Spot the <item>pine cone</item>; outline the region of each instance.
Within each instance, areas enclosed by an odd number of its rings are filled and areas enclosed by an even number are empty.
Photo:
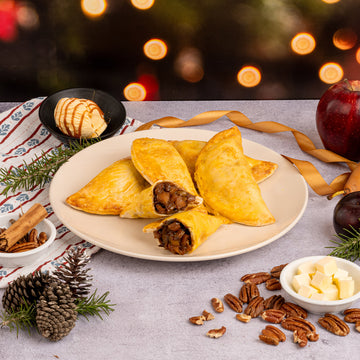
[[[6,289],[3,295],[2,302],[3,308],[8,312],[17,311],[21,308],[19,307],[26,302],[29,305],[36,302],[46,286],[47,286],[51,279],[50,275],[37,271],[33,274],[29,274],[25,276],[24,275],[20,276],[11,283],[9,285]]]
[[[45,288],[37,303],[36,312],[36,322],[39,332],[45,337],[53,341],[57,341],[69,334],[69,333],[75,325],[77,317],[76,305],[69,286],[58,281],[54,281]]]
[[[84,269],[88,262],[89,262],[90,258],[81,248],[71,250],[65,258],[64,258],[66,262],[60,266],[54,274],[55,277],[64,283],[69,285],[71,292],[72,290],[73,297],[81,299],[85,297],[90,291],[92,276],[86,273],[91,269]]]

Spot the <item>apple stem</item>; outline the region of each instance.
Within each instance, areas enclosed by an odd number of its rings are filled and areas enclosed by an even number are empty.
[[[344,79],[344,82],[348,85],[346,86],[350,89],[348,90],[354,91],[354,90],[351,84],[348,79]]]
[[[339,195],[345,194],[345,190],[339,190],[341,191],[334,192],[334,193],[327,196],[327,199],[330,200],[331,200],[335,197]]]

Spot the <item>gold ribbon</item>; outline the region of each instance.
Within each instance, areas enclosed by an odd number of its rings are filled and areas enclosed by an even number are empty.
[[[225,116],[233,123],[237,126],[267,133],[277,133],[290,131],[293,135],[300,149],[306,153],[326,163],[345,163],[352,172],[358,163],[347,159],[329,150],[316,148],[311,139],[301,132],[282,124],[272,121],[265,121],[254,123],[245,115],[238,111],[225,111],[217,110],[215,111],[209,111],[201,113],[186,121],[175,117],[169,116],[163,117],[159,119],[151,121],[140,126],[136,131],[146,130],[155,125],[168,128],[173,128],[193,126],[205,125],[213,122]],[[303,160],[299,160],[282,155],[286,159],[296,166],[299,171],[312,189],[319,195],[329,195],[334,193],[343,189],[346,182],[351,172],[344,173],[338,176],[329,184],[324,179],[312,163]]]

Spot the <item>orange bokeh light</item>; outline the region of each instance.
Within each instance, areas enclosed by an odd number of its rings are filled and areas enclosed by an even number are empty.
[[[135,7],[141,10],[146,10],[150,8],[154,5],[155,1],[156,0],[131,0],[131,4]]]
[[[312,35],[308,33],[303,32],[296,35],[295,35],[291,41],[291,49],[296,53],[302,55],[306,55],[310,53],[315,49],[316,43],[315,39]]]
[[[105,0],[81,0],[81,8],[84,14],[87,16],[92,18],[97,17],[103,15],[107,8],[107,1]]]
[[[357,36],[355,32],[351,29],[347,28],[341,28],[334,33],[333,38],[333,45],[341,50],[346,50],[350,49],[354,47],[357,41]]]
[[[359,47],[356,52],[356,56],[355,54],[356,58],[356,60],[360,65],[360,47]]]
[[[254,87],[258,85],[261,81],[261,73],[259,69],[253,66],[245,66],[238,72],[237,76],[237,80],[242,86],[247,87]]]
[[[321,0],[324,2],[328,4],[331,4],[339,2],[341,0]]]
[[[130,83],[125,87],[123,92],[126,99],[130,101],[143,101],[146,97],[147,93],[145,88],[142,84],[138,83]]]
[[[166,44],[163,40],[155,38],[151,39],[144,44],[143,49],[145,55],[149,58],[153,60],[160,60],[164,58],[166,56],[167,52],[167,46]]]
[[[337,82],[341,80],[343,77],[344,73],[342,68],[338,63],[330,62],[325,64],[320,68],[319,73],[319,78],[324,82],[328,84],[332,84]]]

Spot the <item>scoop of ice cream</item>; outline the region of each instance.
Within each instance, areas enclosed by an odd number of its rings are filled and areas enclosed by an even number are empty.
[[[106,129],[107,125],[105,121],[103,112],[96,103],[88,99],[68,98],[61,98],[58,102],[54,111],[54,116],[56,125],[64,134],[78,138],[93,138],[99,136]]]

